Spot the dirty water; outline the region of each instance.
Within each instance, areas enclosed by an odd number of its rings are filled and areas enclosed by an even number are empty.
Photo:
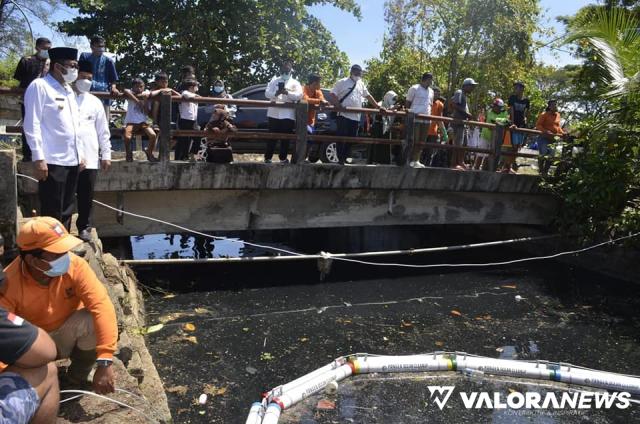
[[[162,328],[148,335],[148,344],[166,388],[170,407],[176,423],[244,423],[251,404],[267,390],[319,368],[339,356],[357,352],[396,355],[441,351],[462,351],[495,358],[541,359],[566,362],[602,370],[634,374],[640,359],[640,286],[624,283],[547,261],[492,269],[415,271],[336,264],[327,282],[319,282],[315,263],[223,265],[214,266],[146,268],[135,269],[141,282],[150,288],[146,302],[149,324],[164,323]],[[523,414],[519,411],[466,410],[454,402],[442,411],[431,405],[425,379],[436,378],[437,384],[455,385],[457,391],[494,390],[507,394],[513,390],[552,390],[519,382],[465,380],[459,373],[440,376],[392,375],[358,376],[342,383],[335,396],[316,395],[282,414],[281,422],[322,423],[523,422],[552,423],[640,421],[640,406],[634,404],[628,410],[563,410],[545,414]],[[491,249],[463,259],[481,261],[523,256],[512,250]],[[412,260],[440,262],[453,260],[445,254]],[[209,397],[203,406],[196,400],[205,392]]]

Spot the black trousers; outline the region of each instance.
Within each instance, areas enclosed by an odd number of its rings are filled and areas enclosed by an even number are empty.
[[[198,143],[198,138],[194,137],[178,137],[175,148],[175,160],[188,160],[190,150],[193,153],[192,145]],[[183,130],[193,130],[195,126],[195,121],[183,119],[179,119],[178,124],[178,129]],[[199,147],[199,144],[194,147]]]
[[[38,192],[40,203],[40,214],[43,216],[49,216],[58,219],[69,231],[71,226],[71,220],[74,209],[76,192],[78,180],[78,166],[64,166],[48,164],[48,176],[46,180],[39,182],[39,188]]]
[[[278,140],[280,142],[279,157],[280,160],[286,160],[287,158],[290,142],[290,140],[279,139],[267,140],[267,145],[264,157],[266,161],[272,159]],[[269,132],[276,133],[293,133],[295,126],[295,121],[291,119],[282,119],[268,118],[268,124]]]
[[[95,184],[98,172],[98,169],[84,169],[79,175],[76,193],[77,197],[77,205],[78,217],[76,223],[79,232],[91,227],[92,227],[92,209]]]
[[[347,137],[356,137],[358,133],[359,125],[359,121],[355,121],[347,118],[343,116],[337,116],[337,135]],[[339,142],[337,145],[337,152],[340,163],[345,163],[350,151],[351,145],[350,143]]]
[[[23,162],[31,162],[32,160],[32,155],[31,150],[27,142],[26,136],[23,129],[21,134],[22,136],[22,146]],[[24,125],[25,111],[25,109],[24,104],[21,104],[21,113],[23,125]]]

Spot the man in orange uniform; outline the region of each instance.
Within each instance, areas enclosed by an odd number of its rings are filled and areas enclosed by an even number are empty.
[[[83,241],[69,234],[60,222],[50,217],[35,217],[23,225],[17,239],[20,255],[6,269],[6,281],[0,289],[0,306],[22,317],[49,333],[56,345],[58,359],[71,358],[71,364],[67,371],[66,379],[70,384],[81,385],[86,382],[94,364],[98,366],[93,379],[93,390],[101,394],[114,392],[114,373],[111,366],[116,346],[118,333],[115,311],[105,288],[84,259],[69,252]]]
[[[432,120],[429,126],[427,136],[427,143],[440,143],[448,144],[448,136],[445,125],[442,121],[438,121]],[[434,99],[431,108],[431,116],[443,116],[445,98],[441,97],[441,90],[437,87],[433,87],[432,89],[434,93]],[[434,163],[434,156],[441,153],[428,148],[425,151],[430,152],[424,162],[429,166],[445,166]],[[440,134],[441,140],[439,138]]]
[[[308,83],[303,88],[303,100],[309,104],[309,108],[307,124],[308,133],[313,133],[315,129],[316,116],[319,106],[325,106],[329,104],[325,99],[321,87],[321,76],[316,74],[311,74],[308,79]],[[309,143],[307,147],[311,147],[311,143]],[[319,148],[319,144],[314,147]]]
[[[536,124],[536,129],[542,132],[538,137],[537,141],[539,153],[539,170],[541,175],[547,175],[549,169],[551,164],[551,158],[553,155],[553,150],[547,145],[554,142],[556,136],[564,137],[565,133],[560,124],[561,117],[557,107],[557,101],[552,99],[548,101],[547,109],[539,115]]]

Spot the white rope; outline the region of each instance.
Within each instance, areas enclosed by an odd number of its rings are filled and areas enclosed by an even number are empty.
[[[83,390],[78,390],[72,389],[70,390],[61,390],[59,394],[72,393],[77,393],[78,395],[73,396],[60,401],[60,404],[76,399],[82,396],[88,395],[96,397],[101,399],[106,400],[129,409],[134,411],[147,418],[151,422],[155,423],[159,422],[146,414],[141,410],[132,406],[126,404],[117,400],[89,391]]]
[[[328,252],[322,252],[320,256],[324,259],[355,263],[364,265],[409,268],[421,268],[421,269],[442,267],[446,268],[469,267],[483,267],[500,266],[539,260],[553,259],[563,256],[582,253],[605,245],[612,244],[623,240],[640,236],[640,232],[636,233],[603,242],[584,248],[549,255],[516,259],[508,261],[483,263],[443,264],[415,264],[389,263],[365,261],[350,258],[346,257],[351,254],[338,254],[334,255]],[[159,223],[186,232],[215,240],[224,240],[232,242],[287,254],[294,256],[309,256],[301,253],[280,248],[208,234],[176,224],[140,214],[126,211],[96,200],[92,201],[98,205],[122,214]],[[492,242],[467,245],[469,247],[480,247],[484,245],[493,245],[501,243],[520,241],[525,241],[528,239],[517,239],[513,240],[497,241]],[[37,182],[38,180],[32,177],[18,173],[17,176]],[[434,249],[453,250],[461,246],[450,246]],[[353,254],[359,256],[371,254],[376,252],[365,252]],[[408,252],[414,252],[427,249],[414,249]]]

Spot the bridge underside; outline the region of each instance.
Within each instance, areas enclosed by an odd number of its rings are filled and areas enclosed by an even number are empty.
[[[507,175],[485,172],[461,172],[438,168],[420,169],[380,166],[294,165],[281,166],[250,163],[222,165],[179,163],[157,164],[116,162],[109,173],[101,173],[96,189],[96,200],[133,212],[198,230],[229,231],[254,229],[311,228],[365,226],[462,224],[515,224],[546,225],[555,214],[557,206],[554,198],[539,191],[537,177]],[[96,205],[94,209],[94,224],[103,237],[124,236],[178,231],[159,223],[128,216],[118,217],[116,212]],[[18,181],[23,200],[33,198],[37,187],[33,182]]]

